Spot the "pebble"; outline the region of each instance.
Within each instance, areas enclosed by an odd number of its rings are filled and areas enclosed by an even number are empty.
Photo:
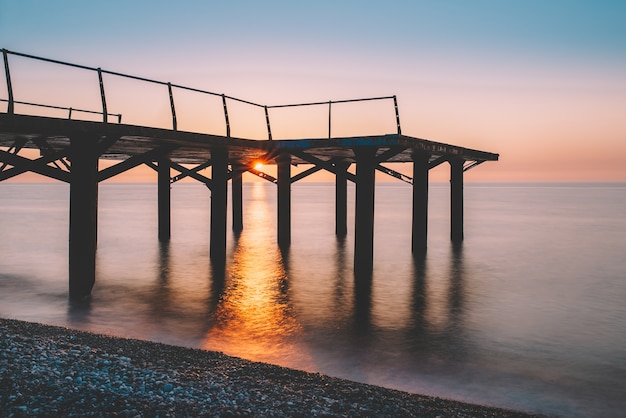
[[[55,327],[0,318],[0,417],[36,416],[59,416],[72,417],[95,416],[151,417],[202,416],[247,416],[270,417],[298,416],[353,417],[371,416],[384,417],[408,416],[431,417],[530,417],[534,415],[407,393],[261,363],[251,362],[217,353],[143,341],[115,338]]]

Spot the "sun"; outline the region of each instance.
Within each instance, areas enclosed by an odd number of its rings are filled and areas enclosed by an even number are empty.
[[[261,170],[263,168],[264,164],[261,162],[255,162],[254,164],[254,168],[257,170]]]

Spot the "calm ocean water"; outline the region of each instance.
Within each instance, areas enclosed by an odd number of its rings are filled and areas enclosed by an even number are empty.
[[[355,289],[353,273],[353,217],[345,241],[334,236],[334,184],[295,183],[292,190],[292,245],[282,252],[276,245],[276,192],[274,184],[244,183],[244,231],[236,238],[229,229],[227,265],[224,280],[217,280],[209,259],[210,192],[201,184],[175,184],[172,190],[172,240],[165,246],[157,241],[156,184],[101,184],[96,284],[89,307],[74,307],[67,302],[67,274],[69,186],[63,184],[0,184],[0,316],[225,352],[237,356],[414,392],[565,417],[624,416],[626,401],[626,184],[465,184],[466,239],[459,249],[449,242],[449,185],[430,184],[429,250],[425,258],[415,260],[410,253],[411,186],[397,183],[377,183],[374,270],[371,289]],[[349,213],[353,214],[354,190],[350,189]]]

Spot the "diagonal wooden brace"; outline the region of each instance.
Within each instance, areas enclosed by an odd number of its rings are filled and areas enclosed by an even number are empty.
[[[68,151],[64,149],[41,157],[37,159],[33,160],[14,154],[0,150],[0,162],[11,165],[14,167],[0,172],[0,181],[5,180],[29,171],[37,173],[47,177],[66,182],[69,182],[69,173],[58,168],[50,167],[47,164],[68,156]]]

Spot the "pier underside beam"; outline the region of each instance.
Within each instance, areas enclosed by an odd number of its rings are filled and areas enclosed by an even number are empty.
[[[376,168],[377,170],[402,181],[409,184],[413,184],[413,179],[410,177],[404,174],[397,171],[384,166],[378,164]]]
[[[291,182],[294,183],[311,175],[321,170],[323,170],[323,167],[319,166],[314,166],[292,177]]]
[[[0,150],[0,161],[4,167],[10,165],[13,166],[0,171],[0,182],[29,171],[37,173],[47,177],[66,182],[70,182],[70,176],[68,172],[56,167],[51,167],[46,164],[48,164],[66,157],[68,152],[67,150],[64,150],[48,154],[34,160],[29,159],[16,154]]]
[[[228,168],[228,152],[224,149],[212,149],[212,176],[211,199],[210,229],[210,256],[215,261],[224,261],[226,253],[226,235],[228,180],[229,175]]]
[[[20,151],[26,144],[28,142],[28,138],[23,138],[17,137],[13,142],[13,144],[8,147],[7,152],[12,154],[17,155]],[[8,163],[3,163],[0,167],[0,172],[4,170],[6,168],[7,164]]]
[[[373,269],[374,227],[374,205],[375,183],[375,172],[377,164],[376,157],[377,148],[355,148],[354,151],[356,159],[356,180],[355,235],[354,268],[355,277],[365,277],[371,275]]]
[[[320,159],[316,157],[301,151],[292,151],[293,155],[319,167],[332,173],[337,174],[338,168],[336,159],[324,160]],[[352,173],[346,172],[347,179],[352,182],[356,182],[356,177]]]
[[[167,152],[170,148],[161,147],[153,149],[145,153],[128,158],[125,160],[100,171],[98,175],[98,181],[103,181],[125,172],[141,165],[145,164],[154,169],[158,172],[158,167],[152,165],[152,161],[159,158]]]
[[[248,168],[247,171],[248,172],[256,176],[272,183],[277,184],[278,180],[272,176],[254,168]]]
[[[278,236],[278,242],[279,246],[286,246],[290,245],[291,235],[291,157],[289,154],[281,154],[276,159],[277,166],[278,206],[277,212]]]
[[[71,162],[70,185],[69,248],[69,294],[71,300],[81,300],[89,297],[95,281],[95,269],[97,238],[98,186],[98,169],[97,136],[75,136],[70,139],[70,158]]]
[[[198,173],[199,170],[209,167],[214,161],[208,161],[192,169],[188,169],[180,164],[173,162],[170,163],[171,167],[182,173],[172,178],[172,182],[178,181],[186,177],[190,177],[203,183],[210,189],[212,189],[212,180]]]
[[[464,210],[463,181],[464,161],[460,159],[453,159],[449,161],[451,170],[450,179],[450,190],[451,226],[451,240],[456,243],[463,241],[464,237]]]
[[[430,156],[428,153],[416,151],[412,154],[413,162],[413,199],[412,203],[413,207],[412,218],[412,252],[419,255],[425,253],[427,248],[428,210],[428,204],[429,160]]]
[[[196,166],[192,169],[188,169],[178,164],[172,167],[181,173],[171,178],[171,182],[174,183],[183,179],[190,176],[197,180],[206,184],[210,189],[210,179],[207,178],[198,173],[198,172],[207,168],[211,166],[212,162],[210,160]]]
[[[171,234],[171,199],[170,176],[170,160],[166,157],[161,157],[158,162],[158,237],[160,242],[169,241]]]

